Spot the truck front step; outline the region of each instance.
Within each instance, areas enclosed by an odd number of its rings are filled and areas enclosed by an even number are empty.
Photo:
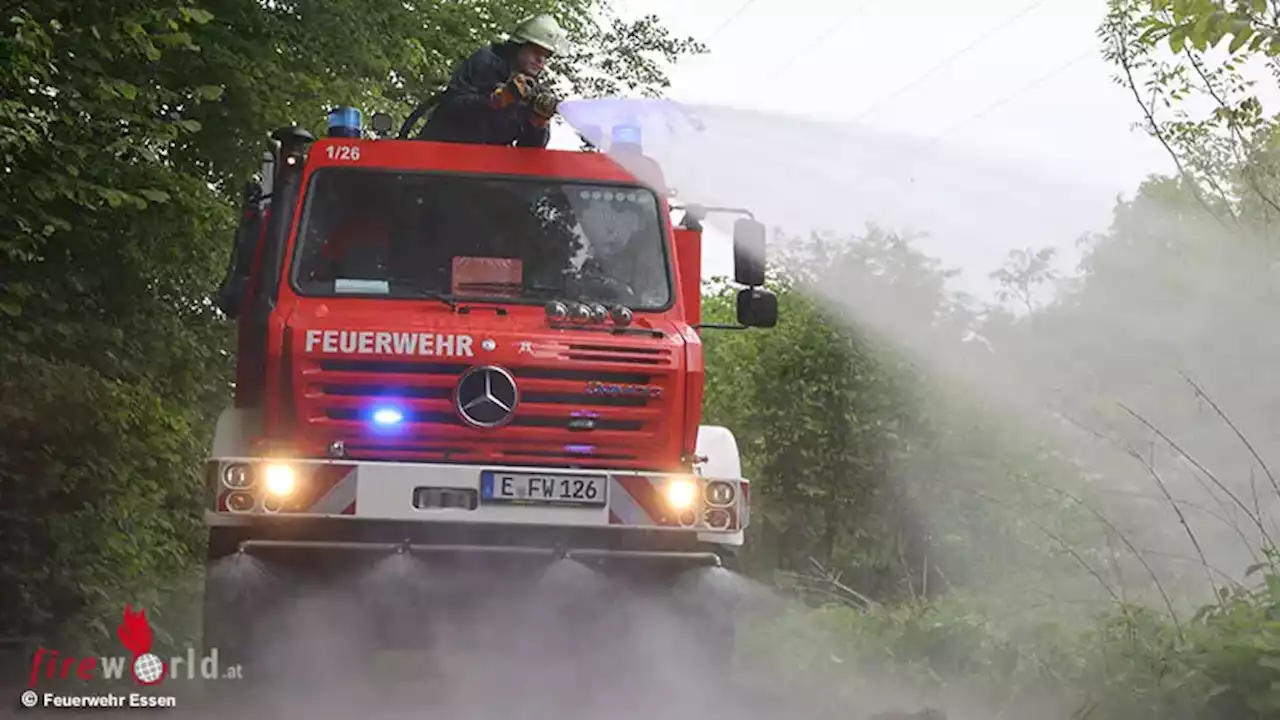
[[[462,554],[513,556],[518,555],[539,556],[551,559],[569,559],[593,565],[623,561],[646,562],[688,567],[722,567],[723,563],[719,555],[713,552],[628,550],[600,548],[575,548],[531,547],[511,545],[449,544],[419,544],[406,541],[401,543],[331,541],[325,540],[289,540],[250,539],[239,542],[239,552],[252,554],[273,549],[372,552],[383,553],[404,552],[429,555]]]

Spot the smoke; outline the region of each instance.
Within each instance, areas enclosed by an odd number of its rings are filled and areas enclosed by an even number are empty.
[[[944,303],[934,308],[927,288],[884,281],[885,271],[854,252],[807,279],[807,290],[847,317],[851,326],[887,339],[924,371],[926,412],[939,432],[962,438],[980,424],[1009,457],[1033,458],[1036,464],[1014,469],[978,456],[989,448],[958,441],[932,450],[935,464],[956,470],[924,487],[918,462],[900,466],[895,483],[916,486],[921,509],[941,528],[956,518],[958,497],[980,498],[994,539],[1013,527],[1020,542],[1037,541],[1073,557],[1074,572],[1050,586],[1054,595],[1106,600],[1143,598],[1164,607],[1202,601],[1220,586],[1236,581],[1277,534],[1276,402],[1267,390],[1276,379],[1274,334],[1262,330],[1277,309],[1276,264],[1261,222],[1240,227],[1217,221],[1186,192],[1166,183],[1117,209],[1117,190],[1132,198],[1139,188],[1126,176],[1100,185],[1105,167],[1088,180],[1044,167],[991,158],[890,133],[724,108],[679,106],[666,101],[569,102],[563,113],[574,127],[640,126],[646,154],[658,163],[679,201],[747,208],[775,231],[772,252],[795,251],[814,230],[835,237],[867,234],[868,223],[911,240],[908,245],[961,272],[950,279]],[[1003,307],[996,299],[1000,288],[990,277],[1016,248],[1055,248],[1047,270],[1066,279],[1025,277],[1029,308]],[[1005,566],[1009,581],[1036,570],[1045,553],[1028,553],[1023,567]],[[965,549],[975,564],[991,547]],[[726,234],[733,217],[708,222]]]
[[[567,122],[597,144],[607,145],[610,128],[625,124],[639,125],[645,153],[659,163],[668,184],[684,202],[747,208],[767,225],[805,234],[811,231],[858,232],[870,222],[905,232],[915,230],[937,233],[921,247],[950,265],[995,270],[1009,249],[1034,244],[1070,245],[1080,234],[1106,226],[1116,191],[1081,179],[1055,175],[1033,165],[1020,165],[901,135],[760,112],[679,104],[665,100],[643,101],[602,100],[564,102],[561,111]],[[734,218],[710,217],[709,223],[726,232]]]
[[[729,669],[715,661],[721,634],[743,608],[777,614],[780,600],[753,582],[719,569],[689,570],[674,583],[641,581],[638,574],[607,575],[570,560],[559,560],[545,568],[425,561],[401,553],[379,557],[361,554],[364,562],[317,574],[317,564],[285,566],[270,558],[255,562],[270,568],[269,573],[217,573],[217,581],[231,585],[289,576],[291,592],[274,583],[274,597],[242,587],[219,596],[254,596],[252,645],[246,654],[225,661],[247,660],[244,683],[220,681],[218,697],[207,709],[231,714],[238,707],[264,716],[329,720],[365,714],[387,719],[423,716],[472,720],[599,718],[635,720],[659,716],[682,720],[722,713],[764,718],[753,705],[757,692],[727,682]]]

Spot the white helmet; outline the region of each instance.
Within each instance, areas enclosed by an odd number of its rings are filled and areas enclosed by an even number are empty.
[[[512,32],[510,36],[511,41],[536,44],[552,53],[559,53],[565,50],[567,43],[567,34],[552,16],[546,13],[531,16],[522,20]]]

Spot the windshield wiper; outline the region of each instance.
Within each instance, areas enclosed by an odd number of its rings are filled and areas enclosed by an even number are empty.
[[[481,291],[508,290],[518,291],[522,294],[533,294],[544,297],[549,295],[556,297],[568,294],[564,288],[538,284],[525,285],[517,282],[466,282],[457,284],[459,288],[476,289]],[[514,299],[512,298],[499,298],[503,299]]]
[[[447,305],[453,311],[457,311],[458,300],[454,295],[441,291],[430,290],[423,288],[419,288],[418,299],[429,300],[437,300]]]

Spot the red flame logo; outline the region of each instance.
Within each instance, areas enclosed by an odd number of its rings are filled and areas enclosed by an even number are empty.
[[[132,612],[132,605],[126,605],[122,624],[117,627],[117,634],[124,647],[133,653],[134,657],[149,652],[153,640],[153,634],[145,614],[145,609],[139,609],[136,613]]]
[[[131,671],[136,682],[145,685],[152,685],[157,684],[163,680],[166,667],[158,657],[150,656],[155,662],[160,664],[160,671],[156,679],[149,681],[145,681],[138,677],[138,662],[140,657],[149,654],[153,640],[153,632],[146,618],[145,608],[133,613],[131,605],[126,605],[123,616],[123,621],[117,628],[117,635],[123,646],[132,653],[132,660]]]

